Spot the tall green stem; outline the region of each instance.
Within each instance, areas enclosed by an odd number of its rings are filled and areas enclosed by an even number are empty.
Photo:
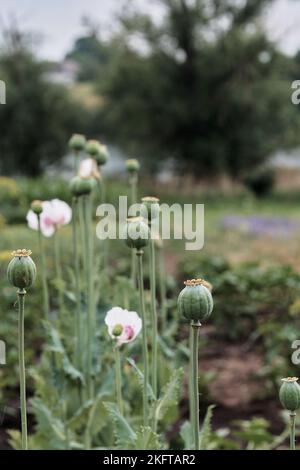
[[[117,404],[120,412],[123,416],[123,410],[122,389],[122,382],[121,365],[120,348],[116,345],[114,349],[115,349],[115,376],[116,392]]]
[[[81,309],[80,276],[80,266],[78,248],[78,198],[74,197],[72,203],[73,215],[72,219],[73,239],[73,252],[75,275],[75,291],[76,303],[75,326],[75,339],[76,343],[75,350],[75,355],[77,367],[80,367],[81,357],[82,357],[81,350],[82,346],[81,330],[82,332],[81,324],[81,320],[80,315]]]
[[[130,188],[131,204],[135,204],[137,201],[137,174],[134,174],[130,176],[129,180]]]
[[[162,247],[160,252],[159,259],[159,287],[160,291],[161,307],[161,330],[162,332],[166,331],[167,310],[166,303],[167,305],[166,296],[166,276],[165,269],[164,256],[163,249]]]
[[[132,205],[136,203],[137,201],[137,175],[133,174],[135,175],[130,175],[129,179],[130,191],[130,204]],[[131,278],[133,286],[136,286],[136,275],[137,277],[136,270],[136,263],[134,251],[132,251],[131,256]]]
[[[60,248],[58,234],[58,230],[57,227],[54,233],[54,241],[55,259],[55,263],[56,277],[58,281],[62,281],[62,270],[61,265]],[[62,289],[60,284],[58,287],[58,294],[59,308],[61,312],[63,309],[63,294]]]
[[[295,450],[295,426],[296,416],[296,412],[291,412],[290,415],[290,450]]]
[[[143,251],[140,250],[136,252],[138,259],[138,281],[140,300],[140,307],[142,319],[142,331],[143,353],[144,372],[143,393],[143,423],[146,427],[148,423],[148,397],[147,390],[149,381],[148,362],[147,332],[146,318],[145,305],[144,293],[143,270],[143,258],[142,260]]]
[[[81,196],[78,201],[79,217],[80,233],[81,251],[81,255],[83,267],[84,272],[86,272],[86,252],[85,231],[85,226],[84,205],[84,196]]]
[[[106,240],[102,240],[101,243],[101,250],[99,254],[100,267],[103,273],[107,272],[108,256],[108,244],[109,240],[108,239]],[[100,198],[100,204],[104,204],[105,202],[106,197],[105,190],[105,181],[103,177],[101,178],[103,179],[98,179],[98,186]],[[101,278],[99,275],[99,280],[97,288],[101,296],[100,290],[101,288]],[[99,170],[101,174],[101,166],[99,166]]]
[[[100,186],[101,186],[100,190],[101,198],[101,202],[102,204],[106,202],[105,199],[106,201],[106,191],[105,180],[102,174],[102,178],[100,182]],[[100,170],[101,172],[101,167]]]
[[[193,375],[191,372],[189,375],[189,414],[191,429],[193,429],[193,421],[195,414],[194,408],[193,387]],[[193,329],[191,326],[190,330],[189,339],[189,351],[190,349],[189,363],[190,371],[194,370],[193,369],[193,353],[192,355],[193,347]]]
[[[43,294],[43,301],[45,318],[48,319],[49,317],[49,297],[48,286],[47,277],[46,264],[44,248],[43,238],[41,230],[41,224],[40,215],[38,215],[38,234],[39,246],[41,265],[42,282]]]
[[[19,362],[20,388],[20,397],[21,419],[22,443],[22,449],[27,451],[27,425],[26,402],[26,387],[25,364],[24,341],[24,315],[25,297],[26,291],[23,289],[19,289],[17,293],[18,293],[19,324]]]
[[[151,361],[152,368],[152,372],[151,376],[152,380],[152,387],[155,397],[157,397],[157,321],[156,298],[156,277],[155,254],[155,246],[154,239],[150,238],[150,278],[151,300],[152,324],[152,363]]]
[[[87,318],[87,346],[86,344],[87,352],[87,389],[89,398],[91,398],[93,394],[92,371],[92,362],[93,340],[93,334],[95,325],[94,310],[94,291],[93,287],[94,283],[92,257],[92,225],[91,202],[91,196],[84,196],[84,206],[85,230],[86,272],[87,296],[88,313]]]
[[[192,399],[194,404],[193,407],[193,426],[194,442],[194,446],[195,450],[199,450],[200,439],[199,424],[199,408],[198,375],[198,340],[199,330],[200,324],[191,323],[192,335],[192,360],[191,362],[192,368],[190,373],[192,374]]]
[[[79,167],[79,162],[80,152],[76,150],[74,152],[74,166],[75,174],[77,174]]]

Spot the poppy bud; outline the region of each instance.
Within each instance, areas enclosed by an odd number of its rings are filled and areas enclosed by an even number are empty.
[[[36,215],[40,215],[42,213],[43,209],[43,205],[42,201],[38,200],[33,200],[31,204],[31,209]]]
[[[127,159],[125,163],[126,169],[128,172],[129,173],[137,173],[139,171],[140,167],[140,163],[135,159]]]
[[[82,151],[85,147],[86,143],[86,139],[84,135],[78,134],[73,134],[70,140],[69,141],[69,146],[72,150],[77,151]]]
[[[98,151],[98,152],[94,157],[98,165],[101,166],[107,163],[109,156],[107,148],[105,145],[100,144]]]
[[[7,271],[7,276],[10,283],[14,286],[20,289],[28,288],[32,285],[36,277],[36,267],[33,261],[30,256],[32,252],[29,250],[23,249],[19,249],[12,253],[13,257],[8,266]]]
[[[94,185],[94,181],[90,178],[82,178],[78,176],[75,176],[70,182],[70,189],[73,196],[78,197],[89,194],[92,192]]]
[[[100,142],[96,140],[88,140],[86,144],[86,152],[91,156],[94,158],[96,158],[97,154],[99,153],[101,146]]]
[[[149,241],[150,233],[149,229],[147,225],[142,217],[134,217],[127,220],[126,231],[126,238],[125,242],[130,248],[134,248],[140,250],[146,246]]]
[[[185,281],[185,287],[180,293],[178,299],[178,307],[181,314],[188,320],[192,322],[199,323],[207,319],[210,315],[213,309],[213,301],[211,293],[207,286],[209,286],[207,282],[201,279],[194,279],[192,280]]]
[[[282,381],[283,382],[280,388],[279,395],[280,401],[284,408],[292,412],[294,412],[300,408],[300,387],[297,381],[299,379],[295,377],[289,377],[287,378],[283,378]]]

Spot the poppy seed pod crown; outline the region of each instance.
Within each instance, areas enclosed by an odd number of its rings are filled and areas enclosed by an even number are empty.
[[[282,384],[280,388],[279,395],[280,401],[284,408],[292,412],[294,412],[300,408],[300,387],[298,383],[298,378],[294,377],[290,377],[282,379]]]
[[[191,280],[185,281],[185,287],[180,293],[178,299],[178,307],[180,312],[185,318],[191,322],[200,323],[205,320],[209,317],[213,309],[213,299],[210,291],[208,288],[208,283],[201,279],[195,279]]]
[[[31,258],[31,251],[24,249],[19,249],[11,253],[13,257],[8,266],[7,271],[7,276],[10,283],[15,287],[22,289],[30,287],[33,283],[36,277],[36,268],[35,264]]]
[[[90,178],[82,178],[79,176],[75,176],[70,182],[70,190],[73,196],[78,197],[89,194],[92,192],[94,185],[94,181]]]
[[[77,151],[82,151],[85,147],[86,143],[86,139],[84,135],[78,134],[73,134],[69,141],[69,146],[72,150]]]
[[[127,245],[131,248],[136,248],[134,249],[140,250],[146,246],[149,242],[150,232],[148,226],[142,217],[136,217],[127,219],[126,232],[126,237],[125,241]]]

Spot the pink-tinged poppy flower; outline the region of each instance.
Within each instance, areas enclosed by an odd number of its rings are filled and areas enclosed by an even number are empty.
[[[54,233],[56,229],[64,225],[66,225],[71,221],[72,217],[72,211],[69,205],[63,201],[58,199],[54,199],[50,201],[45,201],[41,204],[43,209],[40,215],[41,233],[46,237],[51,237]],[[28,213],[26,218],[28,223],[29,228],[34,230],[38,230],[38,218],[36,214],[31,210]]]
[[[111,337],[116,341],[118,346],[121,346],[123,344],[131,342],[135,339],[140,332],[142,327],[142,321],[136,312],[123,309],[119,307],[114,307],[108,311],[105,318],[105,322],[108,328],[108,332]]]
[[[100,174],[96,161],[92,158],[86,158],[80,162],[78,173],[78,177],[79,176],[86,179],[89,178],[100,179]]]

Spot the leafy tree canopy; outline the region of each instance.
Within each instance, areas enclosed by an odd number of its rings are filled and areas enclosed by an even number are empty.
[[[105,76],[98,80],[99,87],[105,98],[105,105],[102,109],[102,120],[111,136],[133,153],[144,156],[146,161],[153,167],[158,167],[162,159],[174,161],[178,170],[188,169],[196,175],[207,175],[225,171],[234,177],[238,177],[265,160],[275,149],[295,144],[299,124],[298,115],[291,104],[289,74],[292,60],[282,56],[268,39],[261,26],[260,16],[264,8],[271,4],[273,0],[159,0],[164,12],[159,23],[148,14],[143,14],[129,7],[121,17],[122,32],[114,40],[118,46]]]
[[[77,103],[72,102],[65,88],[48,82],[46,74],[47,66],[35,58],[27,41],[27,36],[14,29],[5,32],[6,40],[0,53],[0,78],[6,82],[6,104],[0,107],[0,127],[1,131],[0,146],[0,171],[7,174],[18,173],[34,176],[40,174],[47,165],[61,158],[66,151],[66,144],[71,133],[82,130],[84,114]]]

